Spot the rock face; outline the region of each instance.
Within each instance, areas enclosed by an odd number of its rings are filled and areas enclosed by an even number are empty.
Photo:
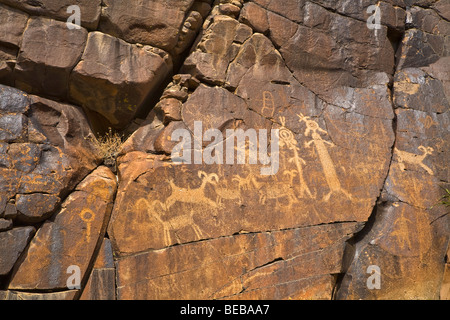
[[[0,274],[4,275],[8,274],[11,270],[15,262],[26,246],[30,238],[35,231],[33,227],[18,227],[0,234],[1,238],[1,242],[2,256],[0,262]]]
[[[102,243],[100,250],[97,256],[91,273],[82,294],[80,298],[82,300],[115,300],[116,296],[116,289],[115,280],[116,276],[115,271],[113,253],[111,243],[109,239],[105,238]]]
[[[0,86],[0,143],[2,147],[1,164],[0,168],[2,180],[0,191],[3,205],[0,206],[0,211],[8,217],[18,221],[35,223],[43,221],[49,217],[58,207],[60,200],[66,197],[81,180],[87,174],[97,166],[100,159],[96,156],[93,145],[85,138],[92,134],[85,117],[79,108],[34,96],[29,96],[22,92],[11,87]]]
[[[171,64],[170,59],[163,51],[159,51],[149,47],[140,48],[99,32],[91,32],[89,36],[86,48],[80,62],[73,70],[70,83],[70,96],[78,104],[105,117],[112,126],[122,128],[134,118],[139,107],[150,92],[155,89],[169,72]],[[115,58],[111,59],[111,52]]]
[[[123,39],[129,42],[150,45],[169,51],[175,47],[178,41],[179,31],[184,21],[186,13],[191,7],[195,0],[184,0],[172,2],[161,0],[153,1],[149,0],[133,3],[121,2],[110,0],[104,1],[105,6],[100,26],[101,31]]]
[[[46,221],[41,227],[31,242],[23,261],[14,273],[8,288],[24,290],[30,289],[47,290],[61,289],[67,287],[67,271],[70,266],[77,266],[81,272],[81,279],[85,278],[90,262],[90,258],[101,242],[108,222],[116,187],[116,181],[115,177],[108,168],[102,166],[85,178],[62,204],[61,209],[51,221]]]
[[[74,5],[73,1],[67,0],[42,0],[38,1],[18,0],[1,0],[0,2],[12,7],[17,8],[32,15],[45,16],[57,20],[66,21],[73,13],[73,11],[67,9],[72,5]],[[75,3],[79,6],[81,14],[80,17],[80,22],[82,26],[91,29],[96,29],[100,18],[101,8],[101,0],[80,0]]]
[[[22,35],[28,20],[28,15],[25,13],[6,6],[0,3],[0,22],[2,26],[2,31],[0,31],[0,80],[2,84],[13,85],[14,81],[12,76],[20,44],[22,39]]]
[[[0,36],[0,92],[0,299],[81,299],[86,300],[151,299],[449,299],[449,217],[444,194],[449,187],[450,133],[450,24],[446,1],[380,1],[374,8],[371,1],[268,1],[264,0],[176,1],[143,1],[127,4],[119,1],[81,2],[81,28],[67,29],[65,11],[67,4],[43,0],[39,8],[24,1],[4,1],[0,5],[0,21],[7,26]],[[99,145],[92,132],[110,127],[130,135],[108,160],[117,160],[112,171],[98,156]]]
[[[45,18],[40,17],[36,18],[31,18],[23,35],[21,49],[17,59],[17,64],[14,71],[17,87],[27,90],[29,92],[59,97],[67,96],[67,85],[70,73],[80,59],[87,39],[87,31],[84,29],[73,31],[67,28],[65,23]]]

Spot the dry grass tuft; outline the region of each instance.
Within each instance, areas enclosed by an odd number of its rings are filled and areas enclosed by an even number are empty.
[[[111,167],[115,166],[116,160],[122,146],[124,140],[124,136],[116,132],[113,132],[111,128],[103,135],[100,134],[98,138],[92,137],[87,138],[92,142],[100,157],[104,160],[104,164]]]
[[[444,194],[440,199],[437,204],[432,207],[430,208],[432,208],[437,205],[441,205],[446,207],[446,208],[450,207],[450,189],[449,189],[442,187],[443,191],[444,189]]]

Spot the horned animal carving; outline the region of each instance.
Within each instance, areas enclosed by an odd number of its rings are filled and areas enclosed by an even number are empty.
[[[134,206],[134,210],[144,213],[144,212],[148,215],[149,219],[154,219],[158,221],[162,227],[164,240],[164,244],[167,246],[173,244],[172,240],[171,232],[179,230],[186,227],[191,227],[194,232],[196,239],[200,239],[204,236],[200,228],[194,220],[195,211],[192,208],[189,213],[184,213],[180,215],[174,217],[168,218],[164,209],[164,205],[160,200],[155,200],[150,204],[148,200],[141,198],[136,202]]]
[[[405,163],[407,163],[420,166],[421,167],[427,171],[430,175],[434,175],[434,172],[426,165],[423,162],[426,157],[433,154],[434,150],[432,147],[428,147],[420,146],[417,148],[423,153],[420,155],[411,153],[404,151],[399,150],[395,147],[395,152],[397,155],[399,166],[402,171],[405,170]]]
[[[176,185],[172,179],[169,180],[169,184],[172,192],[170,196],[166,200],[164,204],[167,211],[175,202],[189,203],[194,204],[205,204],[214,207],[218,207],[218,204],[214,201],[205,196],[205,188],[208,183],[214,185],[219,182],[218,175],[214,173],[208,174],[203,171],[198,171],[198,177],[202,179],[202,183],[200,187],[192,189],[188,187],[189,188],[183,188]]]

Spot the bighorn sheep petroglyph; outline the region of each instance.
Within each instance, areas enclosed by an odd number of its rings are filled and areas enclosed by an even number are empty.
[[[195,235],[197,240],[202,238],[203,234],[200,228],[195,222],[193,217],[195,212],[192,208],[189,213],[182,214],[174,217],[168,218],[167,213],[165,209],[165,205],[159,200],[154,200],[151,204],[148,200],[141,198],[135,203],[134,208],[137,212],[144,213],[148,215],[149,220],[153,219],[157,221],[162,227],[164,240],[164,245],[168,246],[173,244],[171,234],[172,231],[176,233],[178,231],[182,229],[187,227],[191,227]]]
[[[218,207],[218,204],[214,201],[206,197],[205,192],[205,188],[208,183],[213,184],[213,185],[219,182],[218,175],[214,173],[208,174],[203,171],[198,171],[198,177],[202,179],[202,183],[200,187],[192,189],[188,187],[189,188],[183,188],[176,185],[172,179],[169,180],[169,184],[172,192],[170,196],[166,200],[164,204],[167,211],[175,202],[189,203],[194,204],[205,204],[214,207]]]
[[[427,171],[430,175],[434,175],[434,172],[426,165],[423,162],[426,157],[433,154],[434,150],[432,147],[428,147],[420,146],[419,145],[418,150],[422,151],[421,155],[411,153],[404,151],[398,150],[400,149],[395,148],[395,153],[396,153],[399,166],[402,171],[405,170],[405,163],[407,163],[420,166],[421,167]]]

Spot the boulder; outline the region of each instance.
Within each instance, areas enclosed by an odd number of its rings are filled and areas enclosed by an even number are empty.
[[[100,160],[93,145],[91,140],[85,138],[93,135],[81,110],[76,107],[29,95],[12,87],[0,86],[0,148],[1,152],[0,161],[0,168],[2,180],[0,184],[0,215],[6,219],[12,219],[14,223],[32,225],[42,222],[51,216],[59,207],[61,200],[67,196],[79,182],[97,166]]]
[[[110,240],[106,238],[102,241],[102,245],[96,259],[88,281],[85,286],[82,295],[80,296],[80,300],[116,300],[116,284],[115,280],[116,276],[112,249]]]
[[[33,235],[34,235],[35,229],[34,227],[18,227],[11,230],[0,232],[0,247],[2,254],[0,258],[0,276],[6,275],[10,272],[14,265],[17,260],[22,253],[25,248]]]
[[[11,229],[13,224],[11,219],[8,219],[0,218],[0,231],[6,231],[10,229]]]
[[[61,209],[52,219],[45,222],[31,242],[22,262],[13,275],[8,290],[29,290],[33,289],[46,290],[66,289],[72,266],[77,266],[80,271],[79,285],[84,284],[88,276],[86,272],[94,252],[101,244],[109,219],[116,189],[116,178],[107,167],[101,166],[83,180],[62,204]]]
[[[330,299],[334,280],[330,273],[340,272],[340,246],[353,230],[355,224],[349,223],[279,231],[272,231],[242,234],[203,241],[188,245],[178,246],[131,256],[121,259],[117,262],[118,280],[118,299],[156,299],[160,300],[187,299],[274,299]]]
[[[195,51],[187,58],[183,66],[182,71],[190,74],[202,81],[216,85],[221,85],[225,84],[227,70],[229,63],[237,56],[239,45],[234,43],[240,23],[233,18],[223,15],[218,15],[213,18],[213,21],[198,44]]]
[[[20,52],[17,59],[17,63],[14,73],[15,82],[17,87],[30,93],[46,95],[59,98],[66,98],[69,76],[72,70],[81,58],[86,42],[88,32],[85,28],[71,30],[67,28],[65,23],[46,18],[38,17],[32,17],[29,22],[24,32]]]
[[[14,85],[13,71],[16,64],[17,56],[22,38],[23,33],[27,23],[29,16],[25,13],[15,9],[11,8],[0,3],[0,25],[2,25],[2,29],[0,32],[0,83],[7,85]]]
[[[33,193],[34,194],[17,195],[15,201],[18,212],[18,219],[23,222],[31,224],[46,220],[48,218],[55,212],[58,207],[60,203],[60,198],[56,196],[51,194]]]
[[[236,65],[235,81],[228,81],[238,88],[233,93],[223,88],[200,85],[191,93],[181,109],[181,121],[170,121],[156,138],[153,151],[171,154],[170,138],[174,129],[186,127],[191,134],[203,134],[209,129],[218,129],[225,136],[227,129],[279,130],[279,168],[271,175],[261,175],[262,164],[239,163],[227,164],[223,153],[223,164],[193,164],[177,165],[168,161],[167,156],[148,154],[149,146],[135,143],[119,160],[119,174],[122,178],[108,233],[117,256],[118,299],[184,299],[201,298],[205,299],[235,297],[244,299],[289,298],[331,298],[337,279],[331,275],[342,272],[345,244],[368,220],[388,172],[394,138],[392,127],[393,114],[389,98],[388,77],[382,77],[369,88],[343,89],[327,100],[320,99],[295,79],[270,41],[262,35],[255,34],[243,44],[231,65]],[[281,245],[279,254],[277,248],[270,249],[268,255],[255,248],[250,257],[238,250],[251,248],[254,240],[259,248],[266,248],[265,241]],[[298,238],[317,239],[317,245],[322,249],[320,259],[314,252],[311,241],[302,242],[292,247],[283,245]],[[339,99],[345,95],[352,97],[347,107]],[[322,239],[323,232],[332,233],[337,237]],[[371,92],[376,92],[381,99],[371,99]],[[195,127],[195,121],[202,121],[202,130]],[[204,141],[199,147],[206,148],[211,141]],[[218,271],[225,276],[218,278],[214,276]],[[267,240],[277,236],[286,240]],[[161,123],[159,118],[154,117],[154,123]],[[316,259],[327,262],[322,266]]]
[[[128,141],[119,162],[119,174],[122,178],[108,231],[117,257],[118,299],[273,299],[289,299],[438,298],[443,270],[442,260],[448,242],[446,216],[442,208],[430,209],[440,196],[439,181],[448,181],[448,171],[444,164],[449,154],[442,141],[446,141],[448,104],[444,82],[447,76],[435,65],[426,70],[398,68],[394,76],[396,45],[389,30],[402,31],[405,7],[396,7],[398,3],[383,3],[382,29],[375,31],[366,28],[366,15],[360,15],[354,6],[308,3],[290,11],[292,0],[282,5],[266,1],[254,1],[245,4],[238,22],[230,16],[220,15],[220,7],[205,24],[203,35],[181,70],[204,83],[187,91],[187,99],[182,98],[181,116],[163,100],[147,122]],[[171,136],[176,129],[187,129],[192,139],[192,154],[202,148],[206,153],[209,140],[195,146],[196,121],[202,121],[201,136],[209,129],[218,129],[225,139],[226,129],[279,130],[279,170],[271,176],[261,175],[261,165],[240,164],[227,165],[223,153],[224,164],[174,164],[169,157],[174,146]],[[382,291],[367,288],[368,269],[372,264],[381,267]],[[440,142],[431,161],[431,149],[426,149],[431,141]],[[295,251],[287,243],[303,237],[310,240],[294,245]],[[406,280],[408,272],[414,275],[415,282]],[[271,254],[263,253],[268,240]],[[316,245],[320,247],[320,254],[316,255]],[[332,235],[325,240],[323,234]]]
[[[16,9],[11,8],[0,3],[0,21],[3,27],[0,33],[0,42],[4,45],[15,47],[17,50],[20,46],[22,39],[23,32],[26,26],[29,16],[25,13]]]
[[[72,5],[77,5],[80,9],[80,22],[82,26],[91,30],[96,30],[100,18],[101,8],[101,0],[80,0],[75,3],[69,0],[41,0],[37,2],[36,1],[20,0],[1,0],[0,2],[12,7],[17,8],[30,14],[36,16],[44,16],[66,22],[72,16],[73,11],[68,12],[68,8]]]
[[[139,43],[156,47],[169,51],[175,47],[178,41],[178,33],[182,26],[187,12],[194,2],[194,0],[183,0],[174,2],[170,2],[163,0],[146,0],[134,3],[123,2],[110,0],[105,0],[100,25],[100,31],[107,33],[131,43]]]
[[[148,46],[143,46],[132,45],[120,39],[98,32],[91,32],[88,38],[86,48],[79,62],[72,72],[69,85],[70,97],[73,101],[88,111],[100,115],[103,121],[104,127],[111,126],[118,129],[123,129],[135,116],[141,107],[145,107],[145,99],[157,90],[170,74],[172,69],[170,57],[164,51]]]

